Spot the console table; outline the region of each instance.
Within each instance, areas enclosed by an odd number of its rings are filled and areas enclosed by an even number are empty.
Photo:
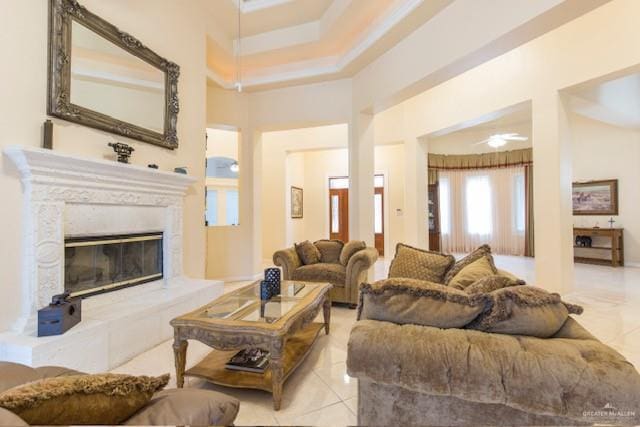
[[[624,266],[624,253],[623,228],[574,228],[574,260],[577,262],[593,264],[608,265],[615,267]],[[589,237],[593,240],[591,246],[578,246],[576,243],[576,236],[582,236]]]

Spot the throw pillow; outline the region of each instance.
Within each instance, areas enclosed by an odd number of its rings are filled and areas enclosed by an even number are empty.
[[[399,324],[414,324],[442,328],[459,328],[465,326],[483,312],[490,298],[488,294],[480,294],[470,295],[462,291],[451,288],[444,285],[415,279],[393,278],[380,281],[373,284],[363,284],[360,288],[360,300],[358,310],[358,319],[369,319],[392,322]]]
[[[487,276],[478,280],[466,288],[465,291],[470,294],[477,293],[489,293],[495,291],[495,290],[513,286],[520,286],[526,283],[522,280],[515,280],[503,275],[498,274],[496,275]]]
[[[318,263],[320,262],[321,256],[320,252],[317,247],[307,240],[301,243],[297,243],[294,245],[297,253],[300,259],[304,265],[308,265]]]
[[[416,248],[403,244],[399,243],[396,248],[396,253],[389,270],[389,278],[400,277],[428,281],[435,283],[442,283],[445,273],[456,260],[453,256]]]
[[[321,240],[314,242],[321,255],[321,263],[340,263],[340,256],[344,246],[343,242],[339,240]]]
[[[497,274],[498,272],[495,266],[491,255],[488,254],[467,265],[449,281],[448,286],[458,289],[463,290],[478,280],[490,276]]]
[[[341,252],[339,260],[342,265],[347,266],[350,259],[355,253],[366,248],[366,243],[363,241],[348,241],[344,246]]]
[[[49,378],[29,383],[7,390],[0,394],[0,406],[14,413],[31,425],[93,425],[104,424],[115,425],[123,422],[133,415],[150,401],[154,393],[165,387],[169,380],[169,374],[160,377],[134,376],[119,374],[99,374],[95,375],[75,375]]]
[[[456,262],[447,272],[444,279],[443,283],[448,284],[454,276],[458,274],[463,268],[486,255],[491,254],[491,250],[490,245],[484,244],[473,251],[466,256]]]
[[[515,286],[496,290],[487,295],[491,298],[488,309],[466,327],[487,332],[517,335],[524,335],[545,338],[552,336],[561,329],[570,314],[580,314],[584,310],[580,306],[564,303],[558,294],[548,292],[543,289],[531,286]]]

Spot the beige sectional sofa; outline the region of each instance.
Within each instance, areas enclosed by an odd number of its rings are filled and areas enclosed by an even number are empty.
[[[640,423],[640,374],[621,354],[597,340],[569,314],[581,313],[580,307],[564,303],[559,296],[515,280],[491,266],[495,273],[471,283],[455,273],[443,276],[438,269],[439,278],[447,276],[448,283],[435,283],[413,278],[396,277],[361,286],[358,320],[350,335],[347,365],[349,375],[358,379],[358,425],[436,425],[441,426],[478,425],[583,425],[602,424],[635,425]],[[459,272],[472,263],[464,261],[446,267]],[[403,273],[409,275],[416,269],[404,268]]]

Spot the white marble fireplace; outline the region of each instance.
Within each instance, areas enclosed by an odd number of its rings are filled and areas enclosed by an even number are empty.
[[[21,175],[24,191],[24,217],[21,315],[15,322],[11,331],[0,334],[0,359],[33,365],[58,364],[87,371],[104,371],[112,368],[171,337],[170,319],[205,303],[222,293],[222,282],[188,279],[182,272],[183,248],[183,199],[189,188],[196,180],[189,176],[103,160],[81,158],[47,150],[14,146],[4,149],[5,153],[16,165]],[[37,338],[36,310],[49,304],[51,297],[64,291],[65,237],[96,236],[140,233],[163,232],[163,279],[129,288],[90,297],[83,300],[82,322],[63,335]]]

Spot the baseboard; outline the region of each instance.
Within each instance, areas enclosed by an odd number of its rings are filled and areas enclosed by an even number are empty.
[[[640,268],[640,262],[625,262],[625,267],[627,267]]]

